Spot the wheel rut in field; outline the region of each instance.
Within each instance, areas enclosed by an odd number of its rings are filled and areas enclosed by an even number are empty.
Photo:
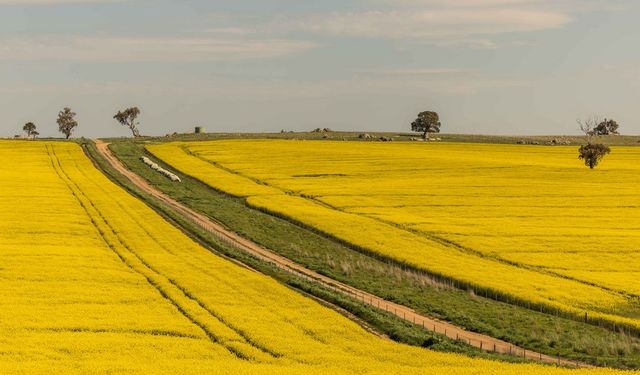
[[[53,147],[49,146],[47,150],[53,167],[56,173],[69,189],[87,215],[105,243],[128,268],[142,276],[164,299],[172,305],[187,319],[202,330],[204,334],[212,343],[223,347],[240,359],[247,360],[260,360],[253,354],[257,351],[270,358],[277,358],[278,354],[260,347],[256,345],[223,321],[218,317],[200,301],[196,299],[172,280],[157,270],[132,249],[127,244],[86,194],[73,180],[64,169]],[[229,333],[224,334],[224,339],[217,331],[221,329],[232,331],[235,338],[229,339]]]
[[[339,293],[350,297],[431,331],[441,334],[451,339],[458,340],[485,351],[511,355],[545,363],[556,364],[564,366],[587,368],[593,367],[587,364],[544,354],[525,349],[493,337],[469,331],[450,323],[420,314],[413,309],[384,299],[377,296],[315,272],[235,233],[213,219],[178,202],[152,185],[144,178],[127,168],[111,151],[108,146],[110,144],[100,140],[95,140],[96,149],[112,168],[132,182],[135,186],[156,200],[170,207],[185,218],[230,245],[258,259],[274,265],[285,271]]]

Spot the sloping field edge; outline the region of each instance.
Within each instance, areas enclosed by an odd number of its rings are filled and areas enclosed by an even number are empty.
[[[414,310],[405,306],[391,302],[376,296],[312,271],[303,266],[298,264],[240,236],[208,217],[181,204],[152,186],[144,179],[125,167],[110,151],[107,143],[96,139],[95,144],[100,155],[108,161],[111,166],[137,186],[155,199],[159,200],[175,209],[191,221],[216,236],[223,241],[260,259],[270,263],[284,270],[311,282],[317,283],[337,292],[359,300],[366,304],[392,314],[407,321],[450,338],[466,342],[470,345],[485,351],[513,355],[540,362],[576,367],[593,367],[583,363],[550,356],[524,349],[501,340],[488,336],[465,330],[455,325],[419,314]]]

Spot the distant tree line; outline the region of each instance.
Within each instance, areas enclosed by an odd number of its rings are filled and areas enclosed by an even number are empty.
[[[596,116],[592,116],[585,119],[577,119],[579,126],[587,137],[587,143],[580,146],[578,156],[590,169],[594,169],[607,154],[611,153],[611,149],[605,144],[594,142],[597,136],[618,135],[620,126],[615,120],[606,118],[602,119]],[[438,113],[434,111],[424,111],[419,113],[417,117],[411,124],[411,131],[422,133],[423,140],[428,140],[430,134],[440,132],[442,125]],[[113,117],[119,124],[128,128],[132,133],[133,137],[141,137],[137,120],[141,112],[138,107],[129,107],[116,113]],[[57,121],[59,132],[69,139],[78,125],[76,114],[70,107],[65,107],[58,115]],[[23,126],[23,130],[29,138],[35,139],[39,134],[37,127],[33,122],[28,122]]]
[[[584,132],[587,138],[587,143],[580,146],[578,156],[590,169],[594,169],[602,160],[607,155],[611,153],[610,147],[602,143],[596,142],[598,136],[618,135],[620,126],[615,120],[605,118],[603,119],[597,116],[592,116],[585,119],[578,119],[577,121],[581,130]],[[441,128],[441,122],[438,113],[433,111],[424,111],[419,113],[417,117],[411,124],[411,131],[422,133],[423,140],[428,140],[431,133],[439,133]]]
[[[78,123],[76,119],[76,114],[70,107],[66,107],[59,112],[56,122],[58,125],[58,129],[65,137],[65,139],[69,139],[78,126]],[[138,128],[139,123],[137,119],[141,112],[138,107],[131,107],[116,113],[113,118],[123,126],[128,127],[131,131],[134,137],[140,137],[140,132]],[[28,138],[36,139],[39,134],[37,127],[34,122],[27,122],[22,128]]]

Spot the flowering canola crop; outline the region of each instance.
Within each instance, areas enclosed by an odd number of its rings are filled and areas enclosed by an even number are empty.
[[[531,365],[517,365],[472,359],[460,355],[439,353],[394,343],[372,335],[351,321],[267,277],[221,258],[194,242],[145,205],[111,182],[94,167],[76,144],[60,142],[5,142],[0,142],[0,299],[0,373],[170,373],[189,374],[358,373],[527,374],[531,373],[570,374],[574,371]],[[593,373],[614,374],[614,370],[594,370]]]
[[[249,205],[277,214],[311,227],[365,250],[379,254],[495,295],[520,303],[575,315],[640,328],[640,209],[640,148],[619,147],[594,171],[586,169],[577,158],[575,147],[522,146],[516,145],[393,143],[273,140],[226,140],[220,141],[172,143],[147,146],[149,151],[176,168],[224,192],[245,198]]]

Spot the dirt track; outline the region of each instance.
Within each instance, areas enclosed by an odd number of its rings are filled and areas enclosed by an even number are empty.
[[[585,364],[546,355],[521,348],[492,337],[468,331],[449,323],[445,322],[422,315],[410,308],[383,299],[348,285],[319,274],[300,265],[236,234],[210,218],[183,205],[157,189],[146,180],[124,166],[111,152],[107,143],[100,140],[95,140],[97,150],[109,163],[116,170],[127,178],[139,188],[153,197],[176,210],[186,218],[231,245],[257,258],[275,265],[282,269],[356,299],[397,316],[405,320],[451,338],[463,341],[482,350],[518,356],[537,361],[576,367],[592,367]]]

